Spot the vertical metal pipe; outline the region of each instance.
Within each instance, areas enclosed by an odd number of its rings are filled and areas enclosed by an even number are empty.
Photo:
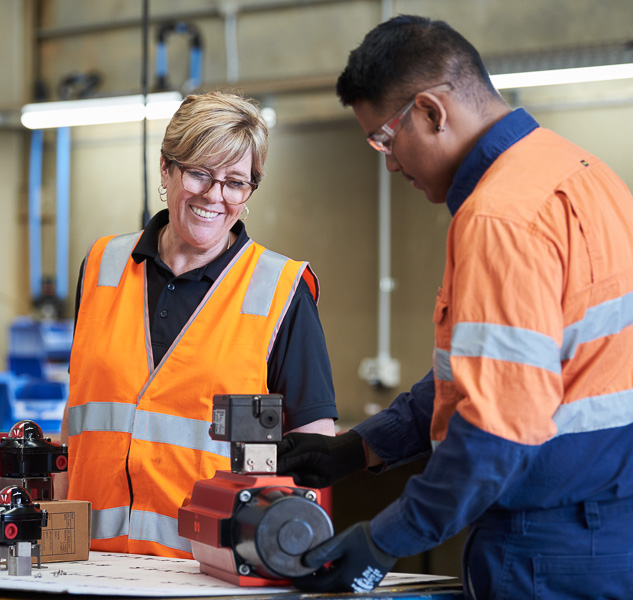
[[[189,84],[193,90],[199,87],[202,81],[202,47],[192,47],[190,51],[190,67]]]
[[[391,274],[391,209],[390,176],[386,166],[385,156],[379,154],[379,187],[378,226],[379,236],[378,243],[379,285],[378,320],[378,359],[390,357],[390,329],[391,295],[394,286]]]
[[[378,361],[390,358],[391,302],[391,294],[395,285],[391,276],[391,208],[390,175],[387,169],[385,157],[381,154],[378,158],[379,162],[379,209],[378,213],[379,225],[379,294],[378,317]],[[381,5],[383,22],[393,15],[393,2],[389,0],[383,0]]]
[[[147,151],[148,134],[147,129],[147,113],[148,79],[149,16],[149,0],[143,0],[142,19],[143,24],[142,29],[142,51],[141,82],[144,107],[145,107],[142,125],[142,158],[143,164],[142,168],[143,174],[143,194],[142,229],[146,226],[150,219],[148,192]]]
[[[43,155],[43,144],[44,134],[43,130],[32,130],[29,165],[28,206],[29,212],[28,223],[29,245],[29,277],[31,298],[35,300],[41,298],[42,284],[41,204],[42,161]]]
[[[381,7],[382,21],[386,21],[393,16],[393,0],[382,0]]]
[[[225,46],[226,50],[227,78],[227,82],[237,82],[239,78],[239,59],[238,50],[237,27],[237,12],[233,7],[225,12]]]
[[[67,298],[69,281],[68,273],[69,269],[68,259],[69,253],[69,217],[70,195],[70,170],[71,144],[70,127],[57,128],[56,175],[56,279],[55,294],[58,299],[63,300]]]

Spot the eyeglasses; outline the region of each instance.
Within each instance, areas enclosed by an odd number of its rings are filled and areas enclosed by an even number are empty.
[[[397,114],[384,124],[375,132],[367,138],[368,143],[376,150],[385,154],[390,155],[392,152],[393,141],[400,129],[404,118],[415,104],[415,96],[411,101],[406,104]],[[449,83],[441,83],[417,92],[416,95],[434,89],[445,88],[439,91],[450,91],[453,85]]]
[[[232,178],[223,180],[216,178],[203,168],[187,166],[181,164],[172,159],[173,164],[177,166],[181,173],[181,181],[184,189],[193,194],[200,195],[207,193],[216,183],[220,183],[220,189],[222,197],[228,204],[237,205],[245,203],[259,186],[255,183]]]

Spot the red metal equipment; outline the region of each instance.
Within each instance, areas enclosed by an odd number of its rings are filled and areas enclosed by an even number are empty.
[[[194,558],[199,561],[202,572],[236,585],[249,586],[277,586],[289,583],[291,579],[309,574],[314,571],[301,563],[301,555],[333,536],[332,523],[325,510],[319,505],[320,495],[317,490],[297,487],[291,477],[276,476],[276,445],[272,443],[281,440],[281,397],[273,395],[247,396],[214,396],[214,416],[210,434],[213,440],[231,441],[231,471],[218,471],[213,478],[195,483],[190,502],[179,509],[179,534],[191,541]]]

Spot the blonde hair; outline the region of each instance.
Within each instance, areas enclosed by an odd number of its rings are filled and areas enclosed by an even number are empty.
[[[268,149],[268,129],[259,110],[254,101],[227,92],[216,91],[207,93],[189,95],[185,98],[168,125],[162,142],[161,151],[166,159],[184,164],[200,166],[209,162],[215,167],[230,165],[240,160],[250,151],[252,155],[252,181],[259,184],[264,174],[263,169]]]

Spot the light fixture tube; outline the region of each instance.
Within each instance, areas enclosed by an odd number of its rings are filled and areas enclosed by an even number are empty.
[[[562,84],[594,82],[633,78],[633,63],[623,64],[568,68],[549,70],[491,75],[492,82],[496,89],[509,89]]]
[[[147,106],[144,105],[143,95],[137,95],[27,104],[22,108],[21,121],[26,128],[35,129],[140,121],[146,115],[149,120],[171,118],[183,100],[180,92],[161,92],[147,95]],[[490,75],[493,85],[498,89],[513,89],[540,86],[603,81],[633,78],[633,63],[570,68]]]
[[[141,121],[146,115],[148,120],[157,119],[170,119],[182,102],[182,95],[178,92],[162,92],[147,95],[147,105],[145,106],[143,94],[137,95],[52,102],[47,102],[28,104],[22,108],[21,121],[24,126],[30,129],[56,128],[60,127]]]

